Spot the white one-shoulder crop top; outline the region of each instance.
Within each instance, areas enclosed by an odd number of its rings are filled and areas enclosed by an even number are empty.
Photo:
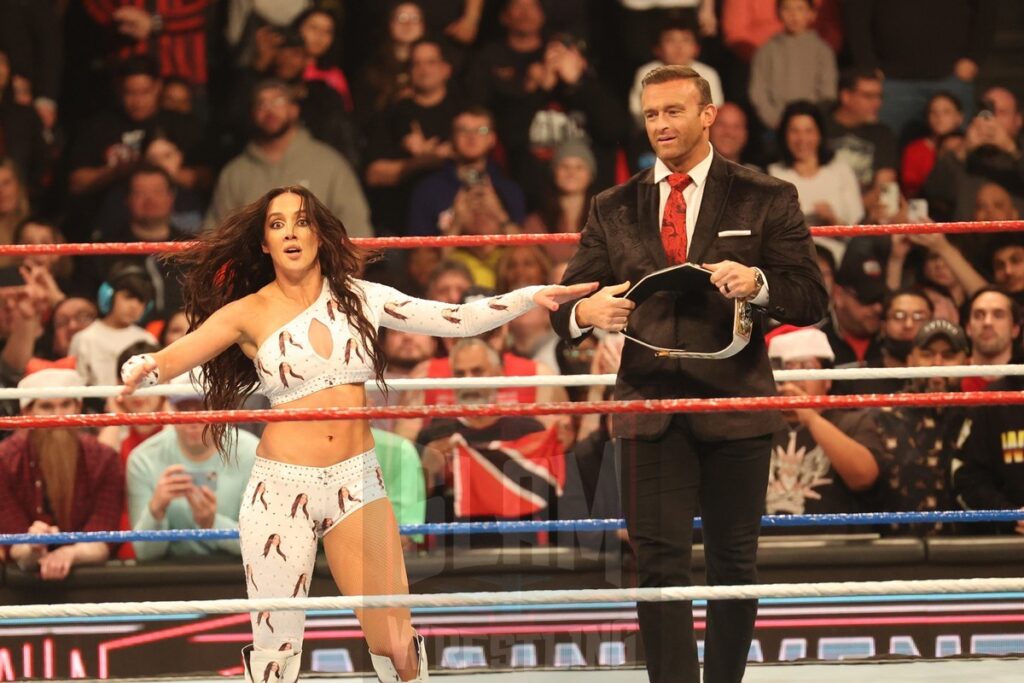
[[[290,402],[329,387],[372,380],[374,376],[370,358],[355,327],[351,325],[333,295],[328,281],[325,277],[320,295],[309,307],[273,332],[259,347],[254,360],[262,391],[272,405]],[[466,337],[478,335],[502,325],[532,308],[534,294],[544,286],[525,287],[500,296],[479,299],[463,305],[453,305],[410,297],[391,287],[367,281],[353,280],[353,286],[363,302],[364,314],[372,326],[444,337]],[[323,356],[314,349],[310,340],[310,330],[320,324],[330,333],[331,347],[329,355]]]

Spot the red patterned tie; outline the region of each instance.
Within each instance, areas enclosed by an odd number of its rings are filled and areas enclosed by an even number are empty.
[[[671,188],[664,209],[661,230],[661,239],[670,265],[677,265],[687,262],[687,252],[686,205],[683,195],[683,190],[691,183],[691,179],[686,173],[673,173],[668,176],[668,181]]]

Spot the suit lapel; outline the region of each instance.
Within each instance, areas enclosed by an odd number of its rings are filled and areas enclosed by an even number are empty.
[[[732,178],[725,160],[715,152],[709,171],[693,235],[688,251],[688,261],[699,265],[716,236],[719,220],[727,200]]]
[[[639,238],[659,271],[668,265],[666,254],[661,239],[661,227],[659,223],[659,204],[660,198],[658,185],[653,182],[653,168],[647,171],[647,175],[637,184],[638,192],[638,226]]]

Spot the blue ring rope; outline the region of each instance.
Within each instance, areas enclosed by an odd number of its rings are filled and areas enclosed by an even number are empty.
[[[1024,510],[985,510],[981,511],[938,511],[762,516],[762,526],[775,528],[788,527],[865,525],[924,523],[939,523],[1015,522],[1024,519]],[[27,543],[52,545],[85,542],[100,542],[115,543],[149,541],[194,541],[235,540],[239,538],[238,529],[178,529],[174,530],[134,531],[71,532],[49,534],[0,534],[0,545],[10,545]],[[587,520],[555,520],[479,522],[401,525],[400,532],[404,535],[430,534],[435,535],[449,535],[479,533],[527,533],[545,531],[574,532],[601,532],[626,528],[624,521],[619,519],[591,519]],[[694,528],[700,528],[700,518],[694,518]]]

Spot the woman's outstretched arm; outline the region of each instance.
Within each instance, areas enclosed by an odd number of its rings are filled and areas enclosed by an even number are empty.
[[[168,381],[204,363],[243,339],[243,321],[251,316],[250,305],[243,299],[228,304],[214,313],[199,327],[156,353],[132,357],[121,369],[124,388],[122,395],[130,394],[140,387]]]
[[[377,306],[381,326],[402,331],[448,337],[469,337],[478,335],[498,327],[521,315],[537,304],[555,311],[560,304],[588,295],[596,289],[597,283],[587,283],[570,286],[554,285],[525,287],[498,296],[482,298],[465,304],[455,305],[408,296],[393,288],[371,283],[361,283],[368,287],[367,299]]]

